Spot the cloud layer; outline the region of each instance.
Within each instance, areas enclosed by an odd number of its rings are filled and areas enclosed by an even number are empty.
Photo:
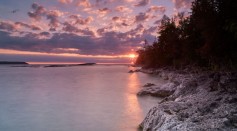
[[[50,6],[46,4],[32,3],[30,9],[25,14],[28,18],[28,20],[9,20],[0,18],[0,49],[10,49],[24,51],[52,53],[67,53],[85,55],[116,55],[127,54],[131,52],[131,50],[136,50],[142,46],[142,42],[145,38],[150,42],[154,41],[158,26],[162,17],[166,13],[168,9],[167,5],[163,5],[158,2],[155,3],[150,0],[119,0],[57,0],[57,6]],[[189,7],[192,0],[172,0],[174,6],[176,9]]]

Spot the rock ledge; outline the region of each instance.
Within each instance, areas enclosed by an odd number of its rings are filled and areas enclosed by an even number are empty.
[[[159,86],[144,87],[137,95],[149,95],[161,97],[165,98],[157,105],[150,110],[140,126],[143,131],[202,131],[206,130],[211,131],[220,131],[224,130],[231,131],[237,131],[237,72],[206,72],[178,71],[157,70],[155,71],[148,71],[148,73],[157,74],[159,77],[167,79],[167,83],[162,86],[158,87]]]

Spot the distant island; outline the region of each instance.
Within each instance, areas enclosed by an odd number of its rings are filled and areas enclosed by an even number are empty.
[[[0,65],[3,64],[1,65],[10,64],[21,64],[28,65],[28,63],[27,62],[13,61],[0,61]]]
[[[79,66],[89,66],[97,64],[95,63],[83,63],[81,64],[73,64],[59,65],[48,65],[43,67],[66,67]]]

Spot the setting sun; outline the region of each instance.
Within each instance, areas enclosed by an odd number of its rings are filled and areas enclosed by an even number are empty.
[[[133,58],[132,59],[136,58],[136,55],[134,54],[129,54],[129,58]]]

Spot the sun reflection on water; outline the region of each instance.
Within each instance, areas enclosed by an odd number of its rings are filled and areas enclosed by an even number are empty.
[[[127,94],[125,95],[124,102],[125,100],[124,114],[126,118],[127,119],[133,123],[135,121],[141,121],[142,119],[142,111],[136,95],[136,93],[139,89],[138,90],[139,85],[139,81],[140,82],[136,73],[135,73],[128,75],[128,80],[127,91],[126,89]],[[133,127],[135,130],[140,123],[136,123],[135,125],[138,125],[135,127]],[[126,129],[121,128],[121,129],[126,130]]]

